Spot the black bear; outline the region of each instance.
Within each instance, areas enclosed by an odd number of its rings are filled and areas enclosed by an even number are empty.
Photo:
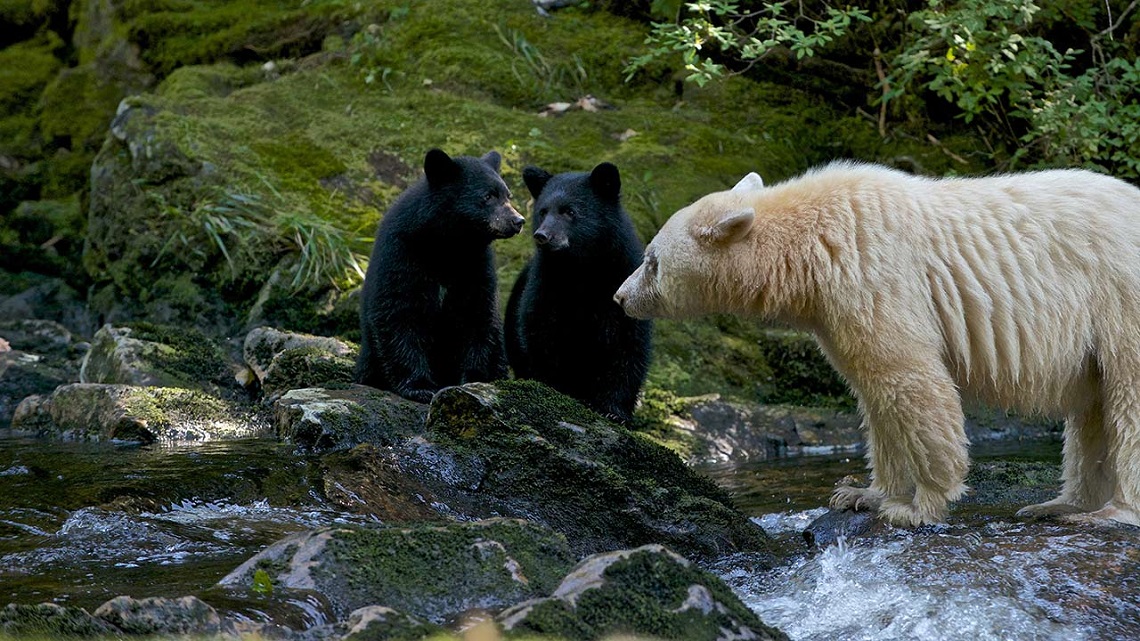
[[[424,159],[424,178],[407,189],[390,208],[378,228],[362,292],[361,311],[362,346],[357,363],[356,380],[364,385],[390,390],[417,402],[428,402],[440,387],[506,377],[507,371],[491,241],[519,234],[525,219],[509,204],[510,190],[499,175],[501,156],[493,150],[480,158],[460,156],[454,158],[435,148]]]
[[[535,199],[533,221],[536,251],[513,286],[506,313],[507,357],[517,377],[538,380],[578,400],[602,414],[622,422],[629,422],[649,365],[652,323],[628,317],[612,297],[620,285],[643,261],[643,248],[620,201],[620,176],[616,165],[602,162],[590,172],[565,173],[555,176],[532,165],[524,169],[524,181]]]

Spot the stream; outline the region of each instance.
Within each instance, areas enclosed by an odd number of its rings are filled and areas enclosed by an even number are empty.
[[[740,508],[795,552],[775,571],[756,571],[741,559],[725,558],[714,568],[764,621],[787,632],[794,640],[871,639],[1034,639],[1095,640],[1140,638],[1140,534],[1133,528],[1101,528],[1060,523],[1027,523],[1012,518],[1019,504],[961,502],[954,507],[948,524],[911,530],[882,527],[817,550],[802,544],[801,532],[822,510],[836,479],[864,472],[862,458],[849,453],[701,468],[732,493]],[[322,498],[319,461],[295,454],[290,446],[263,440],[216,442],[181,447],[45,441],[0,434],[0,604],[52,602],[92,609],[114,596],[180,596],[200,593],[259,550],[289,533],[339,523],[364,523],[369,519],[338,510]],[[1060,444],[988,448],[975,453],[978,462],[1026,459],[1059,463]]]
[[[969,498],[952,507],[948,523],[911,530],[884,527],[872,535],[840,540],[824,549],[801,552],[774,572],[759,575],[729,558],[719,565],[719,573],[766,623],[781,628],[795,641],[940,639],[945,640],[1140,640],[1140,530],[1126,526],[1101,528],[1063,523],[1031,523],[1012,518],[1021,503],[972,503]],[[739,506],[775,538],[798,542],[801,532],[820,514],[837,479],[865,472],[863,458],[848,453],[830,456],[795,458],[705,469],[720,484],[733,492]],[[994,461],[1029,460],[1060,464],[1060,443],[990,445],[973,449],[974,466]],[[1056,495],[1050,487],[1041,500]]]

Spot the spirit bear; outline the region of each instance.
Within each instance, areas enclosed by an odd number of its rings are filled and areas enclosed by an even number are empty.
[[[509,190],[499,174],[501,158],[494,150],[480,158],[461,156],[453,158],[435,148],[425,155],[423,178],[406,190],[386,213],[377,231],[370,262],[362,290],[361,313],[362,342],[355,375],[358,383],[392,391],[414,401],[428,402],[440,387],[474,381],[488,381],[506,377],[507,371],[491,242],[520,233],[525,219],[511,207]]]
[[[869,488],[840,487],[832,496],[833,508],[875,509],[891,523],[907,525],[939,522],[964,491],[968,461],[961,398],[1065,418],[1062,493],[1057,499],[1020,510],[1022,516],[1082,514],[1078,519],[1140,522],[1140,189],[1112,178],[1080,170],[1059,170],[971,179],[928,179],[873,165],[837,163],[771,187],[761,187],[753,177],[732,190],[710,194],[673,215],[647,248],[644,262],[614,297],[634,317],[685,317],[714,311],[770,318],[814,333],[824,353],[856,392],[867,429],[867,455],[872,480]]]
[[[533,165],[524,169],[524,181],[535,199],[533,224],[536,251],[519,276],[509,298],[505,321],[507,357],[517,377],[539,380],[619,422],[630,422],[650,361],[652,322],[629,318],[613,300],[613,292],[641,264],[643,248],[620,202],[621,181],[617,166],[602,162],[590,172],[563,173],[555,176]]]

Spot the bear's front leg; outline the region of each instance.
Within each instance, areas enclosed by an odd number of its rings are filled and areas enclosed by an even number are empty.
[[[923,350],[912,346],[910,350],[893,352],[893,358],[884,358],[882,353],[849,370],[849,377],[859,397],[867,429],[867,455],[872,474],[871,488],[838,488],[832,498],[832,505],[839,507],[878,509],[880,517],[895,525],[912,526],[944,521],[949,502],[958,499],[967,490],[964,481],[968,465],[967,441],[961,404],[956,387],[936,352],[922,359]]]
[[[489,261],[480,269],[473,268],[470,272],[458,277],[448,288],[441,305],[441,316],[449,326],[447,341],[450,350],[454,350],[456,380],[447,384],[461,384],[471,382],[486,382],[506,378],[508,372],[502,323],[498,311],[499,307],[493,266]]]

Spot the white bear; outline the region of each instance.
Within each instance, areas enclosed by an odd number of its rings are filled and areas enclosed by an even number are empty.
[[[867,431],[870,488],[837,488],[831,502],[835,508],[875,509],[892,524],[914,525],[944,520],[948,503],[964,494],[968,458],[961,397],[993,405],[1066,418],[1062,494],[1052,501],[1020,510],[1019,516],[1074,514],[1140,524],[1140,189],[1113,178],[1081,170],[1057,170],[981,178],[928,179],[879,166],[839,162],[767,188],[750,176],[733,190],[709,194],[671,217],[646,249],[644,262],[623,284],[614,297],[634,318],[687,317],[716,311],[762,317],[813,332],[826,356],[856,392]]]

